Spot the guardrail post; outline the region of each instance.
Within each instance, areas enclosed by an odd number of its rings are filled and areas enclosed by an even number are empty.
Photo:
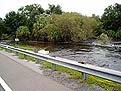
[[[24,53],[24,59],[26,59],[26,55]]]
[[[82,80],[86,80],[86,73],[82,72]]]
[[[39,59],[36,59],[36,63],[39,64]]]
[[[56,70],[56,64],[52,64],[52,69],[53,71]]]
[[[5,51],[7,51],[7,48],[5,48]]]
[[[24,53],[24,59],[26,59],[26,55]],[[24,50],[26,50],[25,48]]]
[[[18,57],[18,52],[16,50],[16,54]]]
[[[9,51],[12,53],[12,50]]]

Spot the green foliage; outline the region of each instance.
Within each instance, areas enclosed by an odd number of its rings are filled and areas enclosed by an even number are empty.
[[[61,35],[60,39],[62,40],[60,41],[78,41],[85,40],[89,38],[92,38],[94,35],[94,33],[98,25],[99,20],[98,22],[95,18],[83,16],[77,13],[65,13],[61,15],[52,15],[51,18],[52,19],[51,22],[59,28]]]
[[[0,39],[2,36],[2,34],[6,34],[7,32],[6,31],[6,27],[2,18],[0,18]]]
[[[55,6],[54,4],[50,5],[52,4],[47,4],[49,5],[49,9],[48,9],[45,11],[47,15],[48,14],[62,14],[61,6],[59,5]]]
[[[99,41],[105,44],[109,41],[109,39],[107,35],[107,34],[102,33],[98,38]]]
[[[26,20],[25,16],[15,12],[16,11],[12,11],[7,14],[6,15],[4,21],[5,25],[7,28],[6,32],[7,32],[8,35],[11,35],[15,37],[15,33],[18,27],[26,24]]]
[[[106,32],[109,37],[111,38],[115,37],[115,32],[112,30],[107,30]]]
[[[36,21],[33,26],[32,35],[32,36],[34,39],[35,40],[44,40],[45,35],[46,37],[45,31],[41,30],[48,24],[49,24],[50,20],[50,18],[46,16],[40,16]]]
[[[83,40],[88,40],[86,39],[92,38],[97,34],[99,35],[103,32],[97,31],[102,29],[102,24],[99,17],[93,14],[93,16],[91,17],[84,16],[77,13],[63,13],[60,5],[56,5],[58,6],[52,4],[51,6],[49,3],[49,9],[47,9],[45,13],[44,9],[43,9],[40,4],[30,4],[32,5],[27,5],[18,9],[17,13],[14,11],[9,12],[6,16],[3,23],[0,22],[0,30],[5,30],[5,32],[1,31],[0,34],[1,36],[2,34],[2,33],[10,35],[13,39],[17,36],[18,38],[19,36],[20,40],[24,40],[24,41],[29,39],[32,40],[43,41],[60,42],[79,42]],[[27,26],[29,29],[29,31],[23,28],[22,30],[22,27],[19,26]],[[5,23],[5,28],[4,26]],[[26,38],[23,38],[24,37]]]
[[[96,32],[97,27],[100,22],[94,18],[90,17],[83,16],[77,13],[64,13],[61,15],[53,14],[50,16],[41,16],[37,19],[36,23],[34,23],[33,27],[32,34],[34,38],[34,39],[44,41],[53,41],[51,42],[59,41],[68,42],[72,41],[77,42],[83,40],[85,40],[91,38],[95,35],[95,30]]]
[[[30,4],[32,5],[27,5],[18,9],[18,12],[23,15],[26,16],[27,20],[26,27],[27,25],[30,30],[31,30],[33,26],[34,23],[39,16],[44,13],[44,9],[42,8],[40,4]]]
[[[60,35],[61,37],[59,29],[53,24],[49,24],[45,26],[43,30],[47,33],[47,35],[48,41],[53,41],[51,42],[59,41]]]
[[[30,46],[26,45],[19,45],[21,44],[14,46],[17,47],[21,49],[30,50],[31,51],[35,49]]]
[[[2,34],[1,39],[4,40],[8,40],[9,37],[8,34]]]
[[[83,23],[81,27],[82,31],[83,31],[85,36],[84,39],[87,39],[91,38],[95,36],[96,30],[100,23],[100,21],[96,19],[97,18],[83,16],[82,19],[82,23]]]
[[[17,29],[16,33],[16,37],[20,39],[18,40],[24,41],[29,40],[30,33],[28,27],[26,26],[21,26]]]
[[[117,39],[121,39],[121,30],[118,30],[115,35],[115,36]]]
[[[52,15],[51,18],[52,20],[51,21],[53,24],[59,28],[61,35],[60,33],[61,36],[60,37],[61,41],[67,42],[73,40],[77,38],[75,38],[77,35],[76,36],[73,34],[78,33],[76,32],[80,30],[79,26],[80,27],[81,20],[80,15],[75,13],[76,14],[72,13],[65,13],[61,15]]]
[[[103,15],[102,14],[102,19],[101,19],[103,23],[104,29],[108,30],[112,30],[116,31],[120,28],[118,27],[121,27],[121,22],[120,24],[121,20],[121,4],[117,4],[117,3],[113,6],[111,5],[106,8]]]

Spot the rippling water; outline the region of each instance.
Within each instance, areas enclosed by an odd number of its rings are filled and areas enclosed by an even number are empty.
[[[97,46],[89,45],[85,43],[86,44],[75,44],[77,45],[71,44],[57,44],[59,45],[55,44],[57,45],[52,44],[42,43],[43,44],[40,44],[32,45],[38,50],[42,48],[42,49],[49,50],[50,52],[49,56],[50,55],[53,56],[57,56],[73,60],[75,61],[87,63],[99,66],[113,69],[121,71],[121,52],[118,50],[114,48],[101,47]]]

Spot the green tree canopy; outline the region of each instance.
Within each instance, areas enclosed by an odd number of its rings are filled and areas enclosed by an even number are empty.
[[[41,16],[36,20],[36,21],[33,26],[32,35],[32,37],[36,40],[42,40],[41,36],[43,36],[42,33],[44,31],[40,30],[43,29],[46,25],[50,23],[50,18],[47,16],[43,16],[45,15]]]
[[[104,29],[108,30],[112,30],[117,31],[121,26],[121,4],[117,4],[117,3],[113,6],[111,5],[107,7],[104,11],[104,14],[103,14],[101,19],[103,23]]]
[[[16,37],[20,39],[18,40],[24,41],[29,40],[30,34],[30,32],[27,26],[21,26],[17,29],[16,33]]]
[[[8,35],[16,36],[15,35],[15,33],[18,27],[21,26],[26,25],[26,17],[24,15],[14,12],[16,11],[12,11],[7,14],[6,15],[4,21],[5,25],[7,29],[7,31],[6,31]]]
[[[55,6],[54,4],[50,5],[52,4],[47,4],[49,5],[49,9],[46,10],[46,13],[49,14],[62,14],[61,6],[59,5]]]
[[[2,18],[0,18],[0,38],[3,36],[1,35],[7,33],[6,28],[4,22]]]
[[[37,18],[44,13],[44,9],[42,8],[40,4],[30,4],[32,5],[27,5],[18,9],[18,12],[26,16],[27,20],[27,25],[31,31],[33,26],[33,25]]]

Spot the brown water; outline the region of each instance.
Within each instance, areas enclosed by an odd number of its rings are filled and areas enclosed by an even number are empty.
[[[118,50],[114,48],[102,47],[92,45],[92,43],[87,43],[71,44],[66,44],[62,43],[58,44],[46,43],[27,43],[27,45],[30,45],[36,49],[35,51],[37,52],[38,50],[43,49],[50,51],[49,55],[54,56],[62,57],[65,58],[70,59],[75,61],[87,63],[99,66],[113,69],[121,71],[121,52]]]

